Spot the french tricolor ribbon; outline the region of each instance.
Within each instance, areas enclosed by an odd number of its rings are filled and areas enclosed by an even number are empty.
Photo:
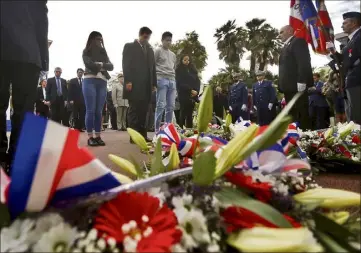
[[[22,130],[19,137],[17,149],[12,167],[10,183],[7,202],[11,213],[14,217],[25,211],[42,211],[48,204],[88,196],[91,194],[107,191],[122,184],[112,175],[110,170],[90,153],[86,148],[79,148],[78,144],[79,132],[62,126],[52,121],[28,113],[25,116]]]
[[[191,157],[195,148],[197,141],[196,137],[193,137],[181,139],[181,138],[174,124],[170,123],[169,124],[165,124],[161,127],[159,132],[158,132],[156,137],[161,138],[161,143],[164,148],[170,148],[173,143],[177,145],[177,148],[180,154],[183,156]]]

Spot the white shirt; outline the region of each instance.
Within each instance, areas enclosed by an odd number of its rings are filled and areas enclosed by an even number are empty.
[[[43,86],[42,88],[44,100],[46,100],[46,90]]]
[[[294,36],[292,36],[290,37],[286,40],[284,44],[287,45]]]
[[[349,40],[352,40],[353,36],[361,29],[361,27],[360,27],[354,31],[349,35],[348,36]]]

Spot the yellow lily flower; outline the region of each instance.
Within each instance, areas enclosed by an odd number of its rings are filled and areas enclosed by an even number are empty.
[[[341,208],[353,206],[360,206],[360,197],[361,197],[359,193],[352,192],[343,190],[326,188],[317,188],[313,189],[294,195],[293,198],[298,202],[304,204],[308,204],[312,203],[319,202],[319,206],[323,208]]]
[[[134,181],[130,179],[130,178],[119,173],[113,172],[113,171],[111,172],[114,177],[122,184],[127,184],[132,182]]]
[[[111,154],[109,154],[108,157],[112,162],[116,164],[123,174],[127,175],[133,178],[139,177],[138,176],[135,166],[129,161],[121,157]]]
[[[322,252],[323,248],[317,243],[311,232],[306,228],[277,228],[257,227],[250,229],[245,229],[237,234],[231,234],[226,242],[242,252]]]

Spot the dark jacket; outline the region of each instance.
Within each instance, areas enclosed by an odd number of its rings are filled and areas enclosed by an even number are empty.
[[[54,77],[47,79],[46,96],[46,101],[50,101],[50,103],[54,103],[56,100],[58,95],[57,94],[57,86],[55,77]],[[66,80],[62,78],[60,78],[62,87],[62,96],[64,100],[64,101],[68,101],[68,91],[67,87]]]
[[[336,55],[342,63],[342,68],[345,80],[345,88],[349,88],[361,85],[361,62],[360,64],[361,56],[361,30],[358,30],[356,33],[343,49],[341,54],[337,53]]]
[[[111,78],[108,72],[113,70],[113,64],[112,64],[107,56],[106,55],[105,60],[101,61],[97,60],[93,58],[91,52],[86,52],[84,49],[82,57],[85,67],[84,75],[90,74],[95,75],[96,75],[100,72],[105,76],[108,81]],[[103,64],[102,68],[98,65],[94,63],[97,62],[102,62]],[[101,71],[101,69],[104,69],[104,71]]]
[[[276,96],[276,92],[273,86],[272,85],[272,81],[264,80],[259,84],[259,82],[253,84],[253,94],[252,96],[253,100],[253,104],[258,108],[256,109],[264,108],[268,108],[269,103],[271,103],[274,105],[276,104],[277,100]]]
[[[123,51],[122,65],[124,77],[124,86],[123,98],[126,99],[138,101],[146,101],[146,103],[151,101],[152,88],[157,85],[157,80],[155,63],[154,52],[152,48],[148,45],[146,45],[146,55],[141,46],[137,40],[133,41],[135,42],[125,44]],[[126,88],[126,84],[130,82],[132,83],[132,90],[128,91]]]
[[[82,91],[82,87],[79,83],[79,79],[78,78],[74,78],[70,80],[68,90],[68,95],[69,101],[74,101],[74,103],[79,103],[84,104],[84,99]]]
[[[305,83],[309,87],[313,87],[313,77],[311,65],[311,60],[307,42],[304,39],[293,37],[284,47],[281,52],[279,60],[279,82],[278,87],[280,92],[285,93],[295,93],[298,91],[297,87],[297,83]]]
[[[230,107],[231,107],[233,112],[240,112],[242,107],[245,103],[246,106],[248,103],[248,90],[246,84],[242,81],[240,81],[236,83],[232,85],[231,84],[230,90],[228,96],[228,103]]]
[[[45,100],[43,92],[43,88],[41,87],[37,87],[37,91],[36,104],[36,112],[41,113],[47,112],[49,109],[50,108],[46,105],[45,105],[43,101]]]
[[[48,10],[46,5],[47,1],[40,1],[0,1],[1,33],[0,37],[1,41],[0,45],[1,49],[0,55],[2,61],[12,61],[26,63],[30,63],[38,66],[40,70],[48,71],[49,58],[48,47],[48,18],[47,16]]]
[[[326,98],[322,93],[322,88],[324,84],[324,83],[320,81],[315,84],[315,86],[316,90],[312,91],[309,91],[310,96],[309,97],[309,102],[311,106],[324,107],[328,107],[328,104]]]
[[[199,94],[200,88],[200,79],[199,79],[197,70],[192,66],[187,67],[181,64],[177,67],[176,72],[176,84],[178,95],[178,97],[180,101],[189,100],[189,99],[194,100],[198,98],[192,98],[191,95],[191,91],[194,90]]]

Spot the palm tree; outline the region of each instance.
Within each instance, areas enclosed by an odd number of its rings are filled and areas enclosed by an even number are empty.
[[[269,24],[265,23],[265,19],[254,18],[245,24],[248,37],[248,41],[246,49],[251,52],[250,61],[250,71],[252,75],[254,73],[256,64],[259,63],[259,69],[263,71],[267,64],[273,65],[274,64],[278,64],[278,60],[281,48],[281,43],[278,37],[278,31]]]
[[[214,35],[217,39],[216,44],[217,42],[217,48],[219,52],[219,59],[224,60],[227,65],[232,66],[239,66],[242,57],[245,51],[245,48],[243,42],[245,42],[247,34],[242,27],[238,27],[235,25],[235,21],[228,20],[226,24],[217,29]]]

